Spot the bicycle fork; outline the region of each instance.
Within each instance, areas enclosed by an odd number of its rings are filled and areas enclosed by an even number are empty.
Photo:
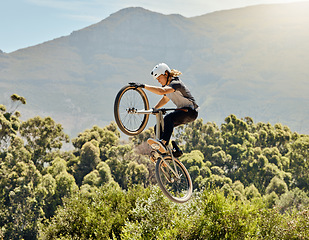
[[[167,145],[167,149],[169,152],[168,156],[169,155],[171,156],[172,160],[174,166],[172,168],[170,165],[167,161],[165,161],[164,157],[156,151],[157,154],[154,154],[154,157],[158,158],[161,157],[161,161],[163,161],[163,163],[172,173],[175,177],[176,179],[180,179],[181,177],[178,173],[175,162],[173,154],[172,155],[172,150]],[[162,112],[160,110],[160,112],[156,114],[156,121],[157,125],[156,130],[156,139],[160,139],[161,137],[161,132],[165,131],[164,130],[164,121]],[[171,177],[171,174],[165,172],[164,168],[162,168],[162,171],[168,180],[173,183],[176,180]]]

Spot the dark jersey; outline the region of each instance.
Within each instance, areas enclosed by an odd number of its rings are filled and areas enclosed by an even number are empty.
[[[177,107],[178,108],[189,107],[193,109],[197,109],[199,107],[198,106],[194,98],[189,90],[184,84],[178,77],[174,77],[168,86],[172,87],[175,91],[166,95]]]

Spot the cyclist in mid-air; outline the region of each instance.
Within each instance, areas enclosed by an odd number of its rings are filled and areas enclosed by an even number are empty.
[[[194,121],[198,115],[198,106],[194,98],[189,90],[179,78],[182,73],[180,71],[173,69],[171,70],[167,64],[163,63],[160,63],[154,67],[151,73],[154,79],[158,81],[162,86],[155,86],[144,84],[136,84],[136,87],[141,87],[149,91],[159,95],[163,96],[160,101],[156,104],[154,108],[158,109],[164,106],[170,99],[176,105],[178,109],[168,114],[164,118],[164,132],[160,132],[161,139],[156,140],[154,139],[148,139],[147,143],[151,146],[155,146],[162,153],[166,153],[166,147],[170,140],[174,127]]]

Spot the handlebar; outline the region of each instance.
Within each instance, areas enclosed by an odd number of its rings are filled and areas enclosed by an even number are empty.
[[[134,108],[130,109],[127,109],[128,114],[129,113],[142,114],[157,114],[161,112],[162,112],[163,115],[166,114],[167,111],[182,110],[180,111],[188,112],[188,109],[180,108],[164,108],[156,109],[152,108],[154,109],[144,110],[138,110]]]
[[[154,111],[151,113],[155,114],[161,112],[164,114],[166,114],[167,111],[182,110],[180,111],[188,112],[188,109],[180,108],[162,108],[158,109],[151,109]]]

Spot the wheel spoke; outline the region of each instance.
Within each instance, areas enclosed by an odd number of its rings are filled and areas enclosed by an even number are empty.
[[[149,109],[149,105],[147,97],[144,92],[140,89],[135,89],[129,86],[121,89],[117,96],[115,101],[114,112],[116,121],[120,129],[125,133],[129,135],[135,135],[141,132],[145,127],[148,121],[149,115],[143,114],[135,114],[135,110],[145,109]]]
[[[187,171],[183,165],[177,160],[173,161],[171,157],[168,156],[163,160],[160,161],[157,171],[158,169],[157,178],[159,185],[164,193],[172,200],[176,202],[183,202],[187,201],[190,197],[192,193],[192,184],[191,179]],[[171,166],[175,166],[175,169],[171,169]]]

